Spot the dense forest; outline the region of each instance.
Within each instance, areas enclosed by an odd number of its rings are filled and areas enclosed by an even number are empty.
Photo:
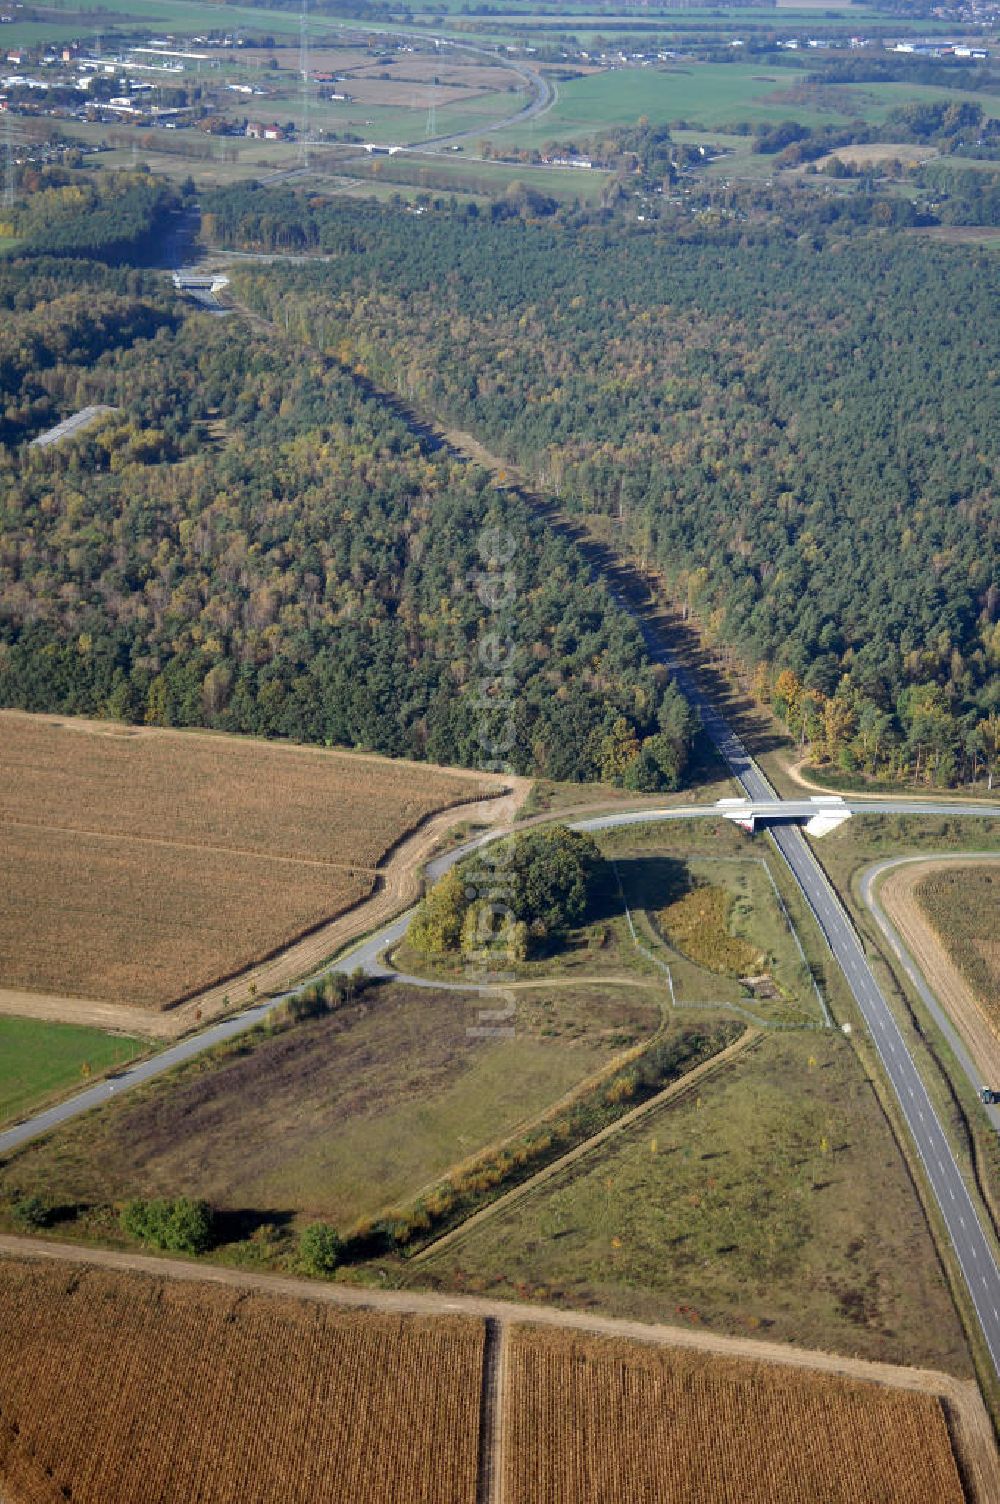
[[[41,257],[27,261],[0,260],[0,443],[11,445],[53,424],[65,413],[80,405],[77,392],[86,388],[86,372],[103,353],[151,337],[157,329],[178,322],[173,304],[148,276],[134,270],[112,269],[81,260],[64,261]]]
[[[50,168],[12,215],[10,229],[19,240],[23,252],[45,255],[88,258],[114,264],[144,260],[161,242],[169,212],[177,205],[178,196],[170,185],[143,172],[113,174],[105,178],[84,178],[64,170]]]
[[[996,761],[1000,742],[996,258],[900,234],[804,236],[768,207],[670,229],[597,212],[545,219],[444,210],[421,218],[394,207],[242,186],[207,196],[208,233],[234,244],[320,251],[321,261],[239,270],[237,293],[282,329],[282,339],[184,309],[165,280],[119,260],[114,204],[153,235],[171,204],[132,173],[82,194],[77,252],[56,254],[72,183],[43,181],[20,214],[39,234],[0,267],[0,702],[325,741],[561,777],[608,777],[639,790],[678,785],[692,731],[684,704],[572,545],[554,536],[516,495],[434,447],[365,387],[365,378],[478,435],[569,510],[598,516],[666,585],[710,642],[739,662],[804,747],[847,768],[961,783]],[[52,450],[26,448],[39,429],[91,401],[118,409],[101,427]],[[510,558],[482,552],[483,537],[516,539]]]
[[[304,202],[290,193],[221,191],[208,202],[213,234],[252,248],[274,222],[318,245],[321,263],[240,271],[239,295],[341,360],[481,438],[569,508],[613,517],[635,553],[660,569],[679,603],[756,673],[757,688],[816,752],[852,766],[931,776],[942,784],[973,777],[996,748],[1000,614],[997,477],[998,261],[898,233],[816,242],[768,221],[694,226],[685,235],[590,215],[559,224],[441,213],[422,218],[373,204]]]
[[[0,704],[366,747],[392,754],[576,778],[605,776],[655,790],[681,781],[691,732],[687,707],[662,671],[649,663],[635,625],[591,577],[577,550],[545,529],[514,495],[498,491],[486,474],[431,448],[330,359],[249,329],[245,322],[183,312],[172,297],[114,280],[125,275],[78,261],[71,276],[44,260],[7,262],[0,286],[11,321],[1,377],[15,398],[4,420],[16,432],[36,384],[62,412],[99,401],[119,409],[95,429],[53,448],[0,447]],[[84,312],[116,308],[120,340],[83,331]],[[51,300],[28,307],[41,289]]]

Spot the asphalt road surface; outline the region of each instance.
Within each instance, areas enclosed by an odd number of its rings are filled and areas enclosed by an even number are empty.
[[[860,888],[863,902],[872,914],[940,1031],[947,1041],[958,1063],[977,1094],[985,1087],[993,1087],[997,1083],[983,1079],[966,1046],[947,1013],[941,1005],[881,903],[874,885],[883,874],[902,865],[917,861],[926,861],[926,857],[887,858],[869,868],[861,877]],[[983,1106],[995,1129],[1000,1133],[1000,1106]],[[963,862],[982,860],[984,854],[967,852],[948,858]]]
[[[933,1105],[889,1007],[871,971],[850,920],[797,825],[776,822],[771,828],[772,839],[790,868],[846,978],[897,1097],[950,1236],[996,1371],[1000,1372],[1000,1270]],[[1,1155],[181,1063],[253,1026],[300,987],[208,1028],[90,1088],[0,1134]],[[776,793],[728,724],[708,705],[686,675],[678,674],[681,686],[699,708],[706,730],[750,800],[774,807]],[[397,974],[381,958],[406,933],[412,910],[338,959],[331,969],[349,973],[359,966],[368,974],[387,977]],[[577,828],[596,829],[664,819],[719,816],[720,808],[700,806],[684,810],[625,812],[577,822]],[[904,807],[915,813],[997,814],[994,806],[952,806],[914,801]],[[493,838],[489,833],[431,862],[427,871],[433,879],[455,862]],[[880,805],[866,802],[852,807],[878,813]],[[438,988],[443,984],[405,977],[414,984]],[[886,804],[889,811],[900,812],[900,804]]]
[[[1000,1274],[994,1254],[937,1115],[886,1000],[873,975],[855,931],[837,895],[813,855],[799,826],[775,823],[770,834],[799,885],[849,985],[898,1100],[952,1242],[996,1372],[1000,1372]],[[699,710],[707,733],[750,800],[776,799],[774,789],[724,718],[708,703],[690,676],[669,661],[643,623],[649,646],[662,661],[669,663],[682,690]]]
[[[117,411],[114,407],[103,405],[93,405],[85,407],[35,438],[30,444],[29,448],[43,448],[51,446],[84,429],[99,418]]]

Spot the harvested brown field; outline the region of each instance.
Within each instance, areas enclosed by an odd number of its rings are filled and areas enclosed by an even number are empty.
[[[907,862],[890,871],[881,884],[880,896],[883,906],[930,986],[960,1032],[987,1082],[1000,1078],[1000,941],[1000,862],[946,859]]]
[[[375,757],[226,737],[0,712],[0,989],[162,1010],[284,948],[371,894],[385,854],[431,813],[499,790],[499,780]]]
[[[78,989],[89,998],[159,1007],[238,969],[256,955],[281,947],[330,915],[369,893],[372,879],[316,864],[307,865],[265,856],[167,847],[152,851],[147,840],[0,826],[0,866],[13,890],[4,898],[0,978],[6,987],[30,989],[33,983],[51,990]]]
[[[940,1400],[932,1394],[896,1390],[833,1376],[786,1370],[773,1365],[534,1327],[514,1327],[505,1353],[506,1397],[503,1456],[504,1504],[574,1504],[578,1500],[654,1504],[816,1504],[930,1504],[962,1504],[965,1498]]]
[[[807,1439],[819,1448],[830,1425],[825,1412],[804,1408],[797,1394],[813,1395],[812,1384],[828,1399],[846,1391],[870,1404],[888,1428],[882,1447],[890,1466],[906,1438],[911,1413],[904,1408],[909,1396],[930,1397],[928,1439],[937,1444],[943,1410],[967,1493],[966,1504],[994,1504],[1000,1496],[1000,1462],[989,1416],[975,1381],[924,1368],[893,1366],[751,1337],[727,1337],[700,1327],[659,1325],[609,1319],[593,1313],[507,1303],[492,1298],[362,1287],[346,1283],[267,1275],[221,1266],[212,1268],[176,1258],[126,1253],[0,1234],[0,1457],[0,1495],[6,1504],[57,1504],[65,1497],[45,1475],[45,1453],[38,1459],[25,1445],[11,1446],[11,1420],[5,1342],[30,1324],[33,1332],[44,1328],[52,1312],[76,1293],[78,1281],[85,1302],[95,1307],[94,1291],[112,1292],[98,1312],[98,1321],[119,1292],[124,1303],[144,1287],[164,1292],[159,1305],[147,1304],[154,1325],[191,1311],[178,1292],[192,1288],[206,1301],[204,1310],[223,1309],[226,1293],[232,1298],[227,1325],[238,1325],[243,1315],[266,1310],[276,1318],[258,1346],[261,1363],[267,1362],[271,1340],[310,1331],[307,1310],[317,1307],[368,1318],[374,1313],[403,1322],[402,1333],[428,1330],[413,1317],[459,1319],[476,1330],[475,1365],[466,1365],[468,1388],[481,1384],[480,1482],[477,1500],[495,1504],[507,1449],[518,1435],[525,1446],[538,1440],[538,1426],[524,1425],[525,1400],[514,1384],[539,1384],[538,1363],[511,1367],[511,1334],[545,1343],[549,1336],[570,1340],[579,1372],[587,1380],[589,1364],[606,1365],[626,1379],[642,1404],[648,1399],[641,1385],[647,1365],[656,1379],[658,1362],[675,1375],[676,1410],[655,1412],[632,1422],[632,1437],[642,1424],[641,1443],[635,1455],[652,1447],[675,1417],[682,1422],[692,1403],[728,1405],[746,1399],[739,1423],[745,1422],[743,1447],[761,1448],[775,1434],[784,1455]],[[565,1504],[609,1504],[619,1496],[654,1504],[665,1497],[659,1477],[654,1487],[642,1493],[643,1465],[630,1456],[620,1475],[630,1487],[601,1493],[565,1492]],[[124,1348],[117,1386],[124,1389],[141,1374],[146,1407],[154,1412],[159,1401],[157,1384],[173,1382],[167,1362],[153,1363],[145,1375]],[[715,1460],[704,1489],[682,1490],[685,1474],[666,1497],[671,1501],[697,1500],[697,1504],[726,1504],[727,1499],[753,1500],[752,1493],[712,1491],[720,1464]],[[74,1352],[74,1341],[92,1331],[95,1317],[87,1317],[74,1331],[64,1317],[54,1329],[74,1370],[57,1394],[69,1389],[73,1374],[85,1371],[83,1359]],[[454,1346],[433,1349],[445,1355],[431,1381],[443,1387],[433,1391],[433,1403],[456,1409],[451,1378],[455,1368]],[[838,1504],[843,1494],[809,1490],[816,1471],[801,1467],[803,1485],[800,1494],[774,1495],[775,1504],[783,1504],[786,1497],[804,1504]],[[897,1504],[901,1496],[884,1483],[884,1464],[877,1462],[864,1498],[872,1504]],[[934,1494],[935,1472],[927,1471],[924,1504],[952,1504],[954,1475],[942,1465],[946,1491]],[[560,1346],[556,1373],[566,1381],[566,1416],[576,1419],[571,1399],[578,1384]],[[40,1292],[37,1320],[18,1312],[15,1328],[4,1314],[33,1293]],[[237,1353],[229,1386],[221,1391],[233,1417],[236,1390],[244,1372],[242,1353]],[[327,1392],[321,1353],[315,1348],[314,1403],[322,1402]],[[31,1267],[56,1271],[59,1283],[26,1284],[25,1273]],[[787,1396],[785,1406],[762,1410],[755,1391],[767,1388],[773,1396]],[[144,1278],[146,1284],[92,1285],[91,1270],[113,1280]],[[208,1380],[207,1399],[214,1398],[211,1358],[199,1356],[199,1372]],[[413,1489],[413,1502],[432,1504],[445,1493]],[[755,1422],[777,1420],[779,1432],[746,1432]],[[184,1504],[194,1495],[183,1476],[179,1486]],[[207,1434],[196,1406],[196,1443]],[[217,1346],[223,1362],[233,1355],[225,1339]],[[400,1387],[388,1376],[389,1401],[395,1402]],[[843,1439],[839,1420],[830,1432],[833,1446]],[[859,1434],[871,1436],[873,1421],[861,1420]],[[41,1352],[44,1338],[33,1336],[29,1352]],[[103,1363],[107,1344],[103,1338],[94,1346]],[[409,1396],[408,1409],[421,1408],[416,1390]],[[386,1488],[380,1496],[391,1504],[399,1496]],[[283,1314],[289,1311],[302,1315],[297,1327]],[[716,1425],[715,1432],[728,1444],[728,1428]],[[214,1313],[206,1334],[212,1339],[217,1329]],[[738,1463],[739,1457],[730,1446],[724,1457]],[[533,1503],[544,1504],[542,1493],[529,1493]],[[816,1426],[813,1432],[793,1430],[799,1424]],[[713,1371],[720,1376],[715,1389],[708,1384]],[[259,1493],[237,1494],[232,1497],[260,1499]],[[594,1387],[599,1389],[605,1370],[601,1366]],[[339,1491],[316,1497],[340,1500]],[[451,1434],[464,1437],[459,1420]],[[455,1489],[456,1504],[469,1495]],[[508,1494],[504,1504],[516,1504],[517,1496]],[[897,1418],[896,1403],[902,1401],[902,1421]],[[375,1432],[383,1411],[375,1408]],[[580,1434],[585,1448],[590,1442],[585,1429]],[[928,1456],[924,1440],[918,1459]],[[844,1456],[854,1456],[850,1439]],[[197,1495],[211,1504],[212,1493]],[[359,1389],[362,1405],[369,1390]],[[359,1493],[359,1504],[373,1495]],[[62,1292],[47,1300],[45,1291]],[[167,1446],[177,1434],[167,1431]],[[509,1478],[519,1476],[510,1464]]]
[[[940,154],[938,148],[924,144],[902,143],[883,143],[841,146],[818,160],[816,166],[821,169],[835,157],[845,164],[861,167],[873,166],[888,161],[898,161],[910,167],[934,158]]]
[[[991,249],[1000,249],[1000,230],[994,226],[965,226],[947,225],[939,226],[915,227],[911,230],[903,230],[904,234],[919,235],[948,244],[984,246]]]
[[[203,1504],[424,1504],[476,1504],[484,1328],[482,1320],[341,1310],[330,1304],[133,1273],[2,1258],[0,1265],[0,1491],[6,1504],[177,1504],[197,1498]]]
[[[960,866],[952,865],[939,867],[921,878],[915,889],[916,899],[950,957],[970,987],[996,1034],[1000,1037],[1000,866],[993,864]]]
[[[374,61],[350,71],[350,86],[364,79],[383,79],[400,82],[447,86],[480,92],[488,92],[523,87],[524,80],[511,69],[485,64],[449,64],[436,57],[411,56],[394,62]]]
[[[409,80],[387,80],[375,75],[352,76],[344,87],[349,91],[353,103],[425,110],[432,105],[439,107],[480,98],[485,94],[482,89],[420,83]]]

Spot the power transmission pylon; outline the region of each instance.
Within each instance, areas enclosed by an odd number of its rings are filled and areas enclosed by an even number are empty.
[[[300,58],[299,62],[301,78],[300,137],[300,161],[303,166],[308,166],[309,161],[308,140],[309,116],[308,86],[309,66],[309,48],[307,0],[303,0],[300,16]]]
[[[5,210],[13,209],[14,199],[14,166],[12,136],[12,126],[9,111],[4,111],[4,163],[3,206]]]

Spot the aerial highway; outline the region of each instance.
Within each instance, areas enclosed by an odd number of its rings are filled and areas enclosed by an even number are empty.
[[[939,1119],[890,1008],[872,972],[859,939],[845,909],[796,824],[776,821],[770,835],[794,876],[844,974],[896,1096],[954,1248],[996,1373],[1000,1373],[1000,1269]],[[652,652],[670,667],[686,697],[697,707],[707,734],[750,801],[777,801],[776,792],[731,726],[703,694],[690,675],[661,650],[649,625],[640,623]],[[899,804],[891,805],[892,812],[902,812]],[[875,807],[866,803],[862,806],[871,812]]]
[[[851,922],[799,829],[791,826],[775,826],[771,835],[798,881],[835,956],[841,966],[899,1102],[956,1253],[996,1371],[1000,1372],[1000,1269],[938,1117],[894,1017],[876,981]]]
[[[641,623],[653,655],[669,665],[681,688],[699,712],[703,726],[746,798],[665,810],[617,811],[574,822],[575,828],[591,830],[662,820],[724,816],[745,823],[765,822],[776,847],[788,865],[844,975],[894,1091],[952,1243],[995,1370],[1000,1373],[1000,1270],[947,1138],[891,1010],[869,966],[862,945],[841,902],[808,845],[801,826],[813,822],[818,810],[835,806],[841,819],[855,812],[997,817],[1000,806],[923,801],[808,799],[782,800],[730,725],[689,676],[658,647],[646,622]],[[0,1155],[137,1086],[254,1025],[315,978],[308,978],[298,987],[215,1024],[157,1054],[0,1133]],[[404,934],[412,916],[412,909],[335,961],[329,969],[348,972],[360,967],[366,974],[386,977],[398,975],[383,957]],[[433,879],[462,857],[504,833],[493,830],[431,861],[427,874]],[[421,985],[442,986],[416,978],[400,978]]]
[[[985,1088],[995,1089],[996,1083],[991,1074],[982,1075],[963,1039],[927,981],[881,902],[877,887],[878,880],[888,872],[901,866],[928,861],[926,855],[887,858],[874,864],[860,876],[860,894],[865,907],[871,913],[913,986],[947,1042],[958,1064],[979,1097]],[[949,853],[946,859],[949,863],[1000,862],[999,854],[966,851]],[[996,1130],[1000,1133],[1000,1106],[983,1106]],[[941,857],[932,857],[931,861],[941,861]]]
[[[33,439],[29,445],[30,448],[45,448],[57,443],[83,430],[104,416],[115,413],[118,409],[109,405],[98,404],[84,407]]]

